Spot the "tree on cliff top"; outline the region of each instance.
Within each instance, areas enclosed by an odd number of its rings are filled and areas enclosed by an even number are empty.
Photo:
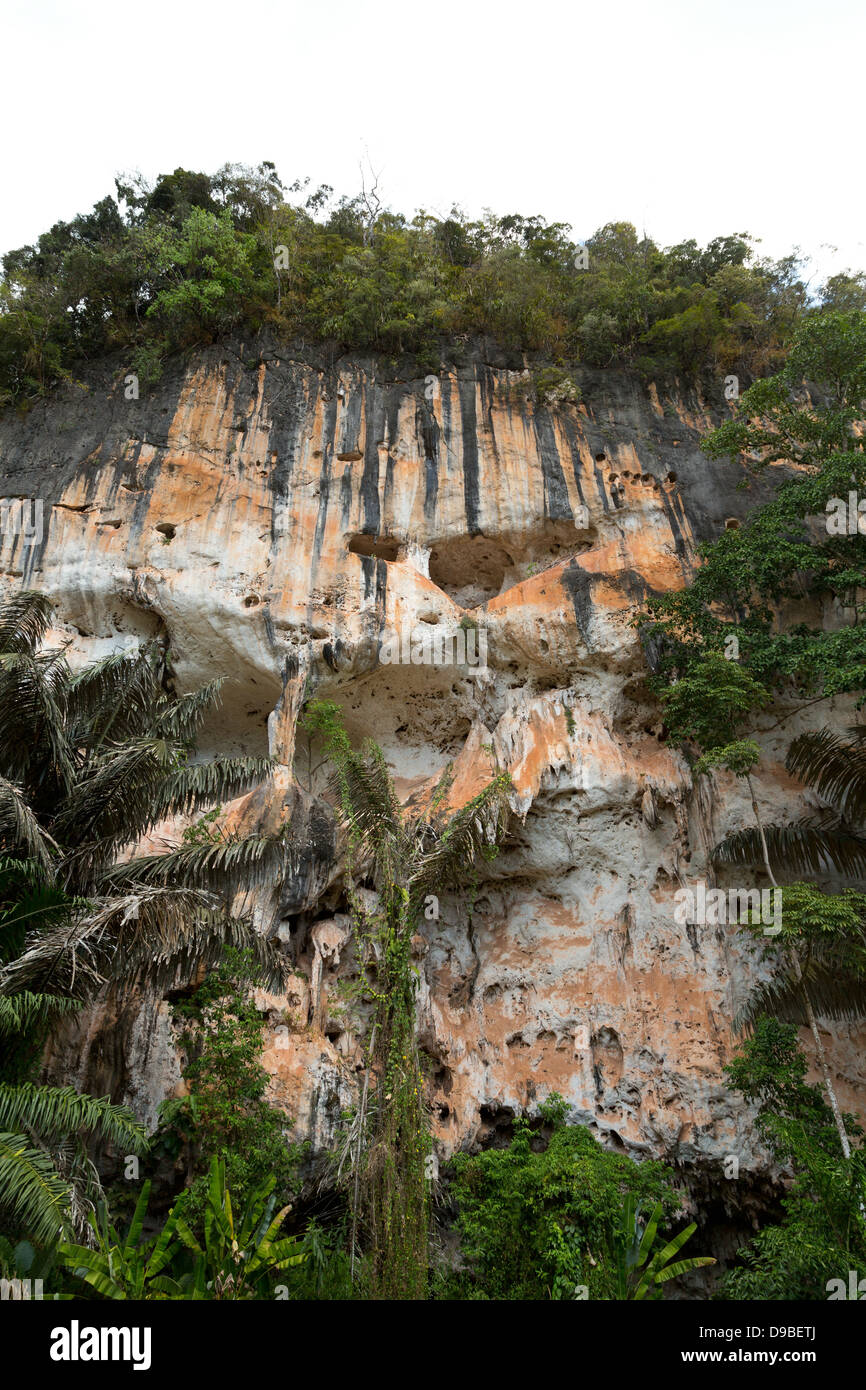
[[[99,355],[120,350],[145,383],[157,377],[164,356],[236,330],[327,344],[330,350],[414,354],[419,376],[436,369],[454,337],[490,336],[508,351],[544,353],[558,364],[631,365],[652,376],[711,374],[719,389],[726,371],[761,372],[780,366],[793,327],[809,312],[808,293],[792,256],[776,263],[756,258],[747,235],[716,237],[703,251],[692,241],[664,250],[625,222],[606,223],[582,247],[564,224],[514,212],[472,220],[455,208],[443,219],[421,210],[410,218],[386,208],[370,188],[337,199],[326,185],[310,193],[304,180],[285,189],[272,163],[254,169],[227,165],[212,176],[179,168],[148,186],[140,177],[116,184],[117,197],[106,197],[89,213],[55,225],[33,244],[7,253],[0,285],[0,401],[26,406]],[[847,276],[828,287],[828,303],[858,303],[859,278]]]

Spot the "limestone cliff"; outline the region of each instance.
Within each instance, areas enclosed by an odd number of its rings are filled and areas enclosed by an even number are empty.
[[[57,601],[54,637],[80,662],[149,637],[169,644],[179,689],[225,675],[222,710],[207,729],[202,751],[266,753],[278,760],[273,780],[225,810],[229,826],[272,828],[291,815],[299,847],[271,899],[256,904],[262,928],[279,933],[296,971],[287,999],[261,997],[270,1028],[265,1061],[300,1136],[325,1145],[355,1093],[361,1060],[357,1021],[337,987],[354,969],[333,820],[295,720],[311,692],[341,703],[352,738],[372,735],[384,749],[402,797],[421,796],[450,759],[456,765],[452,799],[466,799],[500,766],[513,774],[514,831],[468,907],[467,898],[441,899],[439,920],[425,921],[416,939],[421,1037],[431,1060],[431,1098],[443,1152],[481,1140],[556,1089],[605,1141],[717,1172],[722,1156],[735,1153],[746,1171],[760,1164],[749,1119],[723,1083],[734,1008],[757,968],[733,928],[677,925],[672,896],[681,884],[712,880],[708,848],[752,817],[739,785],[724,775],[695,789],[685,760],[666,743],[631,617],[646,594],[683,584],[699,543],[739,520],[763,493],[739,491],[736,465],[708,463],[698,442],[719,417],[694,391],[660,396],[624,373],[584,373],[579,406],[534,403],[529,372],[477,346],[424,381],[367,360],[317,361],[314,354],[239,344],[206,350],[139,400],[124,399],[124,364],[95,371],[23,418],[0,418],[0,495],[43,498],[45,532],[39,545],[3,537],[2,584],[44,589]],[[99,1094],[109,1087],[151,1120],[181,1076],[166,1004],[149,998],[106,1007],[54,1055],[53,1067]],[[382,663],[382,643],[406,626],[450,637],[485,634],[487,664]],[[784,770],[784,749],[807,719],[777,709],[764,720],[761,797],[768,818],[789,813],[801,795]],[[828,1040],[842,1103],[856,1109],[865,1079],[854,1032],[840,1026]],[[153,839],[178,840],[183,825],[160,826]]]

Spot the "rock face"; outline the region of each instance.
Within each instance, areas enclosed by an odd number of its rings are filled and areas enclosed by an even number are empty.
[[[453,800],[471,797],[498,767],[513,774],[514,834],[470,894],[444,898],[416,936],[421,1041],[431,1060],[431,1096],[443,1153],[481,1140],[556,1089],[604,1141],[713,1170],[730,1154],[749,1170],[761,1164],[748,1117],[723,1083],[734,1010],[759,968],[733,927],[677,924],[673,894],[683,885],[714,882],[707,852],[722,835],[751,821],[751,808],[734,779],[721,775],[694,788],[685,760],[666,744],[631,617],[647,594],[682,585],[695,561],[695,545],[741,519],[762,493],[737,491],[738,468],[705,460],[698,440],[719,418],[696,394],[660,398],[621,372],[586,374],[580,404],[551,409],[532,401],[528,372],[492,364],[480,347],[427,379],[405,380],[364,359],[326,363],[237,344],[206,351],[152,393],[126,401],[123,368],[92,376],[26,417],[0,419],[0,496],[44,499],[44,535],[38,545],[3,537],[2,584],[44,589],[57,601],[54,641],[70,643],[70,659],[84,663],[117,646],[159,636],[169,644],[180,689],[225,675],[223,705],[204,736],[203,752],[273,754],[278,764],[273,780],[226,809],[233,828],[273,827],[289,813],[306,847],[288,868],[275,904],[259,904],[262,927],[280,934],[296,970],[288,998],[261,997],[275,1094],[295,1119],[296,1135],[324,1146],[356,1093],[362,1059],[357,1018],[338,990],[355,969],[333,821],[322,795],[325,774],[295,730],[301,702],[314,693],[341,703],[352,739],[370,735],[382,745],[403,799],[422,794],[450,760],[454,762]],[[97,1019],[55,1054],[54,1067],[100,1093],[125,1094],[149,1120],[180,1079],[166,1005],[144,1000],[107,1049]],[[778,709],[764,720],[760,797],[768,819],[786,817],[803,797],[784,771],[784,750],[809,718]],[[826,1037],[843,1104],[856,1110],[865,1080],[855,1032],[840,1027]],[[164,826],[154,838],[177,839],[183,826]]]

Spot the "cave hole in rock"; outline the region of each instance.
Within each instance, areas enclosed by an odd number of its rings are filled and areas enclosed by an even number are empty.
[[[176,526],[167,522],[162,522],[155,525],[155,530],[165,538],[165,543],[169,543],[176,536]]]
[[[521,532],[507,532],[498,536],[466,535],[444,538],[435,543],[429,553],[429,578],[458,605],[467,609],[473,609],[495,598],[575,554],[591,547],[596,537],[595,527],[577,527],[573,519],[545,520],[539,518],[534,525]]]
[[[496,596],[502,591],[506,575],[514,563],[511,555],[496,538],[465,535],[441,540],[432,547],[429,559],[429,573],[431,581],[463,608],[473,608]]]
[[[739,520],[735,518],[727,518],[725,522],[725,530],[737,530],[740,526]]]
[[[350,538],[347,544],[348,552],[363,556],[374,556],[387,562],[394,562],[400,557],[401,546],[399,541],[389,538],[361,533],[357,533]]]

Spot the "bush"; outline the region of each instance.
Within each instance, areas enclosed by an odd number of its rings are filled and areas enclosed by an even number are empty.
[[[666,1213],[674,1213],[680,1201],[669,1185],[670,1174],[657,1162],[636,1163],[625,1155],[605,1151],[587,1129],[565,1124],[567,1104],[555,1094],[541,1107],[540,1120],[551,1132],[548,1140],[526,1119],[517,1119],[510,1147],[455,1157],[449,1169],[450,1193],[456,1205],[464,1266],[460,1271],[439,1270],[437,1297],[455,1299],[534,1300],[572,1298],[577,1285],[586,1285],[590,1298],[611,1298],[614,1286],[612,1251],[621,1217],[624,1192],[632,1192],[639,1201],[661,1202]]]
[[[175,1007],[175,1016],[183,1026],[183,1042],[191,1058],[183,1074],[190,1087],[188,1096],[163,1102],[156,1142],[159,1151],[172,1158],[185,1160],[192,1180],[188,1219],[200,1221],[206,1203],[211,1160],[223,1159],[230,1188],[240,1201],[272,1175],[276,1178],[275,1195],[279,1206],[289,1201],[298,1184],[298,1170],[304,1155],[304,1147],[288,1142],[292,1121],[269,1104],[265,1096],[270,1077],[260,1061],[262,1045],[262,1020],[250,996],[250,983],[254,977],[252,962],[247,953],[228,949],[220,963],[188,1001]]]

